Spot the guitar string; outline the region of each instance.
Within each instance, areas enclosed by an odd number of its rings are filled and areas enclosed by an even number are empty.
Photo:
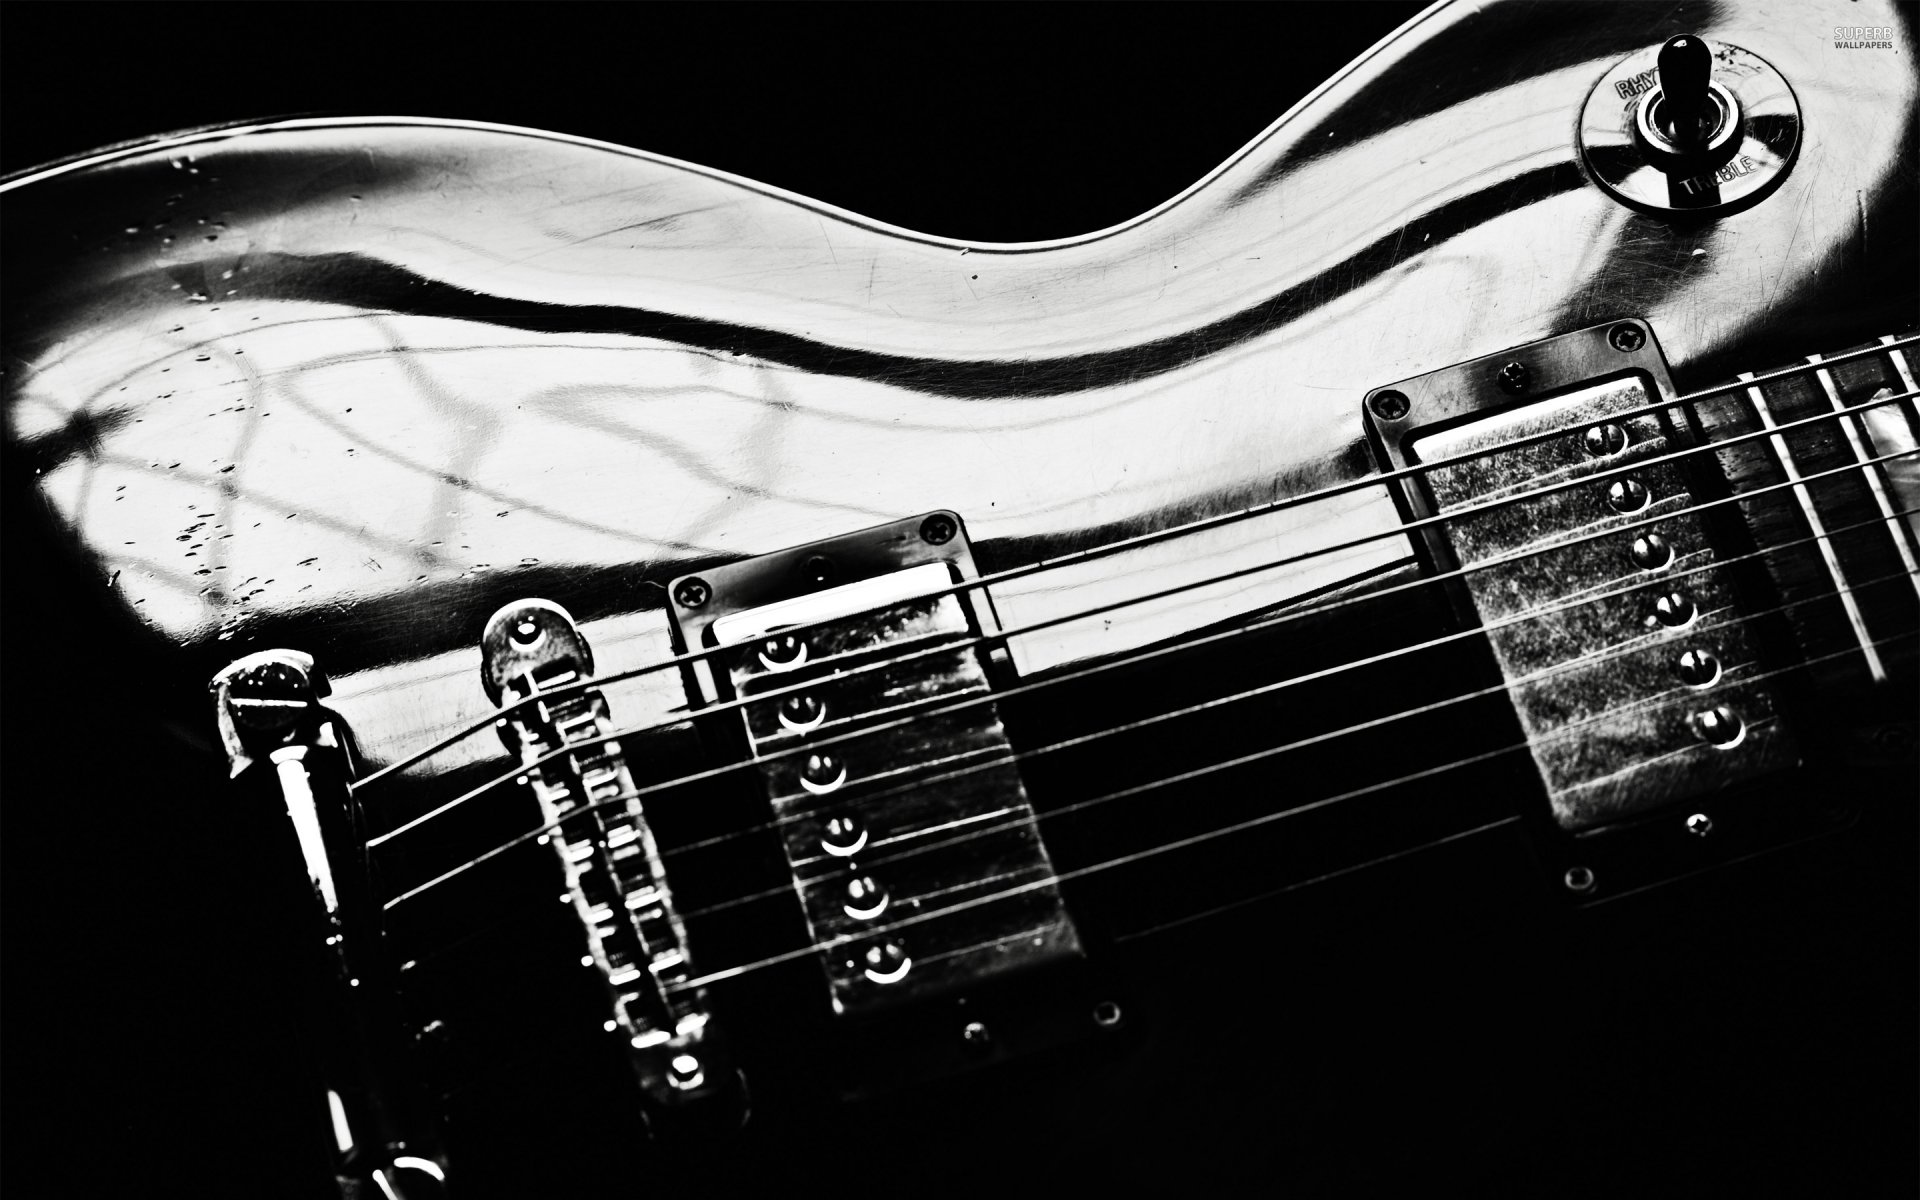
[[[1113,935],[1111,940],[1116,945],[1154,935],[1179,926],[1213,918],[1235,910],[1365,870],[1404,859],[1494,830],[1519,824],[1525,819],[1515,814],[1464,830],[1302,880],[1284,885],[1144,928]]]
[[[1695,622],[1590,656],[1550,667],[1510,683],[1502,683],[1308,737],[1275,749],[1297,749],[1508,691],[1512,687],[1536,683],[1574,670],[1587,669],[1623,655],[1643,652],[1667,638],[1697,638],[1838,596],[1839,591],[1822,593],[1705,625]],[[1338,673],[1338,667],[1286,679],[1029,749],[945,773],[917,777],[907,784],[842,799],[842,806],[861,809],[924,787],[1026,760],[1277,691]],[[1401,653],[1431,648],[1546,616],[1564,613],[1654,586],[1645,582],[1635,582],[1458,632],[1378,656],[1381,663]],[[1666,583],[1884,524],[1885,518],[1873,518],[1671,574],[1656,582]],[[1030,819],[1019,817],[998,825],[971,828],[961,835],[911,847],[873,859],[862,858],[865,873],[972,839],[1020,827]],[[697,850],[707,849],[750,834],[773,831],[808,818],[808,813],[765,821],[747,828],[660,849],[662,860]],[[783,898],[793,893],[792,883],[783,884],[680,912],[682,919],[690,920],[753,902]],[[492,857],[531,840],[544,845],[561,822],[526,833],[488,853]],[[1034,814],[1036,823],[1096,806],[1097,800],[1075,803]],[[1904,571],[1853,584],[1855,594],[1877,585],[1908,579]],[[601,802],[610,804],[638,798],[638,792],[626,792]],[[1897,518],[1920,513],[1918,508],[1891,514]],[[422,962],[439,956],[436,951],[419,956]],[[950,759],[916,765],[918,771]]]
[[[1277,754],[1333,741],[1342,737],[1501,694],[1514,687],[1534,684],[1576,670],[1589,669],[1617,658],[1646,651],[1668,636],[1695,639],[1837,596],[1838,591],[1822,593],[1708,625],[1691,625],[1536,672],[1530,675],[1299,739],[1262,751],[1263,755]],[[1020,752],[943,775],[919,779],[892,792],[870,793],[846,800],[847,805],[863,807],[894,795],[982,770],[1014,764],[1047,753],[1222,706],[1309,680],[1297,677],[1165,713],[1157,714],[1121,726]],[[862,873],[984,836],[1083,812],[1132,792],[1078,801],[988,827],[976,827],[961,834],[872,859],[861,856]],[[782,898],[793,894],[793,884],[789,883],[683,911],[681,917],[689,920],[756,901]],[[1907,572],[1901,571],[1855,584],[1856,594],[1874,587],[1908,580]],[[662,858],[729,839],[725,836],[665,850]],[[808,813],[755,826],[756,832],[807,819]],[[1751,680],[1728,673],[1713,682],[1742,687]],[[1875,525],[1879,521],[1868,521],[1831,531],[1829,536]],[[1807,544],[1819,539],[1807,538],[1775,548]],[[1718,563],[1693,570],[1714,570]],[[1619,595],[1634,589],[1622,589],[1608,595]]]
[[[1707,625],[1691,625],[1654,635],[1517,678],[1284,743],[1261,753],[1275,753],[1306,748],[1532,685],[1576,671],[1586,670],[1657,647],[1669,638],[1696,638],[1741,627],[1752,621],[1838,596],[1835,590]],[[1090,743],[1116,733],[1131,732],[1166,721],[1196,714],[1312,680],[1314,676],[1303,676],[1251,689],[1028,750],[1013,752],[999,759],[924,778],[880,793],[866,793],[845,803],[859,808],[931,785],[1002,766],[1013,766],[1041,755]],[[970,828],[962,834],[876,858],[859,857],[863,873],[980,838],[1092,809],[1115,797],[1100,797],[1066,804],[991,826]],[[681,917],[691,919],[756,901],[783,897],[794,891],[791,883],[684,911]],[[1876,586],[1907,581],[1910,575],[1903,570],[1850,586],[1856,595]],[[804,821],[814,813],[802,813],[765,823],[748,832],[758,832]],[[1711,685],[1744,686],[1749,678],[1728,672],[1716,678]],[[698,843],[674,848],[677,852],[701,848]],[[1420,648],[1440,645],[1440,638]]]
[[[1805,605],[1835,598],[1841,593],[1836,589],[1709,625],[1690,624],[1631,644],[1609,648],[1606,652],[1551,667],[1509,683],[1504,682],[1303,738],[1262,752],[1265,757],[1332,741],[1341,737],[1500,694],[1514,687],[1537,683],[1570,671],[1592,668],[1617,658],[1648,650],[1667,637],[1697,639],[1704,635],[1731,629]],[[925,777],[889,792],[863,794],[844,803],[863,807],[898,794],[977,771],[1018,762],[1070,746],[1084,744],[1116,732],[1125,732],[1217,707],[1307,681],[1307,677],[1298,677],[1200,703],[1185,709],[1150,716],[1128,724],[1028,750],[941,776]],[[985,828],[973,828],[960,835],[872,859],[863,858],[860,870],[864,874],[913,857],[1012,829],[1090,810],[1110,801],[1136,794],[1132,790],[1075,802]],[[790,882],[681,912],[682,919],[690,920],[756,901],[786,898],[794,893],[794,885]],[[1690,575],[1776,551],[1809,544],[1833,536],[1882,524],[1882,519],[1871,519],[1734,559],[1690,569]],[[1855,594],[1876,586],[1908,580],[1903,570],[1852,585]],[[726,835],[664,850],[662,858],[725,841],[739,835]],[[745,832],[763,831],[808,818],[806,813],[761,824]],[[1641,584],[1586,598],[1591,602],[1624,594],[1647,585]],[[1730,673],[1713,681],[1739,687],[1757,680],[1731,677]],[[428,961],[439,956],[435,951],[421,955],[417,961]],[[1468,637],[1483,630],[1476,628],[1449,637]],[[1561,606],[1564,611],[1580,607],[1581,601]],[[516,840],[513,845],[526,844],[530,834]],[[942,893],[934,891],[918,898],[924,900]],[[968,887],[992,880],[972,880]],[[548,839],[543,835],[534,840],[543,843]],[[1695,694],[1704,699],[1704,691],[1696,690]]]
[[[1663,455],[1650,456],[1483,505],[1465,506],[1455,511],[1405,523],[1395,528],[1302,554],[1240,568],[1213,577],[1099,605],[1007,629],[974,635],[963,641],[968,646],[999,641],[1272,570],[1324,555],[1480,514],[1515,503],[1581,487],[1711,449],[1770,438],[1774,434],[1845,418],[1848,414],[1918,396],[1920,391],[1887,397],[1840,412],[1830,412],[1753,431],[1715,443]],[[370,847],[381,845],[485,793],[499,783],[569,755],[615,739],[683,723],[695,716],[710,717],[754,703],[780,699],[806,690],[810,681],[797,681],[793,684],[703,707],[695,714],[682,711],[560,747],[368,841]],[[1434,573],[1416,582],[1430,582],[1457,577],[1610,534],[1650,526],[1724,503],[1763,493],[1767,488],[1756,488],[1739,496],[1704,502],[1671,513],[1634,519],[1582,539],[1572,539],[1454,571]],[[917,650],[882,654],[868,663],[842,671],[841,679],[875,671],[945,651],[950,643]],[[1388,588],[1293,611],[1293,615],[1307,616],[1396,591]],[[1859,462],[1815,475],[1803,475],[1778,486],[1786,487],[1867,468],[1888,459],[1884,457]],[[1118,667],[1145,656],[1138,655],[1109,663]],[[923,601],[952,591],[948,589],[919,597]],[[540,698],[561,699],[559,694],[540,693]],[[687,776],[682,782],[692,782],[697,776]]]
[[[567,819],[640,798],[694,780],[714,778],[764,764],[769,761],[803,751],[811,751],[912,724],[925,719],[1033,691],[1074,678],[1082,678],[1119,665],[1130,665],[1148,654],[1114,662],[1097,664],[1066,675],[1055,676],[976,696],[949,705],[838,734],[834,737],[756,759],[747,759],[710,768],[702,772],[625,791],[569,814]],[[1855,530],[1881,526],[1887,518],[1878,517],[1849,526],[1716,563],[1706,564],[1571,601],[1559,607],[1519,614],[1502,622],[1500,628],[1542,619],[1555,613],[1660,584],[1667,580],[1691,576],[1730,562],[1775,553]],[[516,836],[388,900],[383,907],[388,911],[511,849],[556,831],[562,822],[550,822]],[[1268,689],[1335,675],[1345,670],[1374,665],[1436,645],[1473,636],[1485,630],[1478,626],[1407,647],[1402,647],[1358,663],[1340,664],[1311,675],[1270,685]],[[1257,626],[1230,629],[1202,640],[1178,643],[1158,649],[1152,656],[1176,653],[1212,641],[1220,641],[1280,625],[1305,613],[1286,613]],[[749,835],[771,827],[765,823],[716,837],[668,853],[709,847],[722,841]],[[1619,532],[1622,527],[1615,527],[1587,537],[1553,544],[1521,557],[1567,547]],[[1446,576],[1428,577],[1354,599],[1374,599],[1392,590],[1403,590],[1443,580]],[[528,769],[524,767],[462,797],[461,801],[494,788],[507,778],[517,778]],[[1844,467],[1836,470],[1802,476],[1802,481],[1811,482],[1831,474],[1847,472],[1856,468]],[[1796,485],[1790,480],[1745,494],[1751,496]],[[1888,459],[1913,455],[1919,450],[1888,456]],[[1743,497],[1728,497],[1712,503],[1729,503]],[[943,648],[952,649],[958,643],[949,643]]]
[[[684,992],[848,945],[877,940],[902,929],[1146,860],[1173,851],[1185,849],[1365,796],[1512,754],[1531,752],[1533,746],[1568,736],[1583,727],[1631,711],[1700,702],[1697,692],[1611,709],[1571,723],[1542,736],[1451,761],[1327,797],[1296,807],[1266,814],[1019,885],[942,908],[918,913],[854,934],[841,935],[664,986],[666,993]],[[1273,751],[1262,751],[1141,785],[1110,795],[1140,794],[1183,783],[1267,757]],[[1859,653],[1851,648],[1803,660],[1795,665],[1749,676],[1744,682],[1752,684],[1820,663]],[[1920,630],[1877,640],[1876,649],[1920,636]],[[1001,938],[980,944],[988,947]]]
[[[958,594],[1190,535],[1470,462],[1490,455],[1554,439],[1583,426],[1568,426],[1529,434],[1455,456],[1387,471],[1167,528],[1145,532],[1098,546],[990,573],[929,592],[925,599]],[[356,790],[374,785],[537,703],[562,700],[581,691],[708,659],[731,647],[717,646],[688,650],[642,666],[562,685],[502,706],[466,726],[368,774],[350,786]],[[1889,357],[1920,341],[1917,335],[1885,342],[1763,374],[1734,384],[1684,394],[1609,414],[1604,420],[1618,422],[1719,397],[1738,399],[1746,390],[1880,354]],[[1264,570],[1359,545],[1405,531],[1410,525],[1347,545],[1323,548],[1302,557],[1265,565]],[[854,614],[844,614],[788,627],[783,633],[807,632]],[[1920,393],[1909,392],[1849,408],[1854,411],[1916,397]],[[1483,507],[1489,508],[1530,498],[1522,493]],[[1186,588],[1203,587],[1220,580],[1203,580]],[[1059,621],[1079,619],[1080,613]],[[1711,447],[1692,447],[1692,453]]]
[[[1566,549],[1782,489],[1798,487],[1920,452],[1903,451],[1749,490],[1743,494],[1705,501],[1662,515],[1637,518],[1578,537],[1543,545],[1458,569],[1438,572],[1398,585],[1287,611],[1275,623],[1321,614],[1362,602],[1504,566],[1549,552]],[[529,762],[519,763],[495,778],[374,837],[365,844],[371,849],[385,844],[485,794],[504,783],[565,757],[605,743],[757,703],[776,701],[816,685],[814,680],[805,680],[710,706],[694,714],[676,713],[556,748]],[[887,655],[839,673],[841,680],[937,653],[1016,636],[1061,623],[1149,601],[1219,580],[1210,580],[1111,603],[1065,617],[1053,618],[990,635],[979,635],[895,655]],[[744,763],[727,765],[646,786],[641,794],[716,777],[741,767],[825,748],[858,736],[904,725],[992,699],[984,697],[855,731],[832,735]],[[1003,697],[1020,694],[1103,670],[1130,665],[1181,648],[1191,648],[1247,631],[1238,627],[1222,633],[1124,657],[1002,690],[992,695]],[[1625,466],[1567,481],[1569,486],[1586,486],[1612,473],[1644,468],[1674,456],[1652,456]],[[1283,560],[1227,573],[1221,580],[1270,569],[1292,560]],[[1793,423],[1795,427],[1831,419],[1844,419],[1845,413],[1829,413]],[[1790,426],[1782,423],[1774,430],[1760,429],[1739,438],[1753,441]],[[1438,519],[1453,520],[1469,514],[1464,509]],[[1873,404],[1893,403],[1904,397],[1889,396]],[[1568,490],[1568,486],[1556,485],[1550,491]],[[1713,446],[1731,445],[1733,438]]]

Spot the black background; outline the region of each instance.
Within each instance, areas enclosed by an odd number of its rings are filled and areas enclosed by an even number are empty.
[[[1137,215],[1196,181],[1421,4],[939,6],[543,4],[61,4],[13,2],[4,7],[4,170],[13,171],[118,140],[246,118],[326,112],[458,117],[545,128],[626,144],[737,173],[903,227],[975,241],[1018,241],[1081,234]],[[26,690],[74,658],[45,629],[85,635],[10,502],[4,568],[4,952],[4,1170],[11,1195],[293,1195],[273,1167],[288,1158],[289,1073],[275,1068],[298,1026],[272,993],[284,974],[247,975],[272,927],[248,902],[245,864],[198,862],[229,879],[186,901],[155,890],[166,875],[148,856],[194,853],[194,830],[213,818],[164,778],[168,764],[110,726],[52,744],[37,735],[65,722],[48,704],[95,704],[109,716],[137,714],[137,682],[82,654],[88,678],[46,698]],[[1425,1080],[1418,1094],[1464,1110],[1435,1116],[1451,1152],[1397,1165],[1397,1179],[1495,1178],[1515,1193],[1714,1192],[1717,1180],[1762,1193],[1910,1194],[1914,1161],[1911,892],[1881,890],[1875,873],[1912,856],[1911,828],[1896,826],[1906,841],[1735,885],[1690,909],[1633,978],[1599,978],[1564,1002],[1570,1032],[1596,1004],[1645,1010],[1560,1056],[1595,1073],[1548,1080],[1558,1091],[1491,1097],[1477,1078]],[[1308,1189],[1339,1190],[1341,1159],[1359,1180],[1412,1145],[1434,1156],[1433,1138],[1374,1120],[1363,1077],[1341,1093],[1347,1142],[1314,1148]],[[1770,931],[1741,923],[1740,898],[1779,889],[1825,903],[1820,915]],[[1497,1079],[1540,1078],[1510,1067],[1530,1050],[1518,1040],[1440,1054],[1458,1070],[1482,1054]],[[48,747],[80,744],[117,763],[49,762]],[[1559,1109],[1615,1114],[1600,1131],[1555,1122]],[[164,959],[177,942],[177,967],[155,974],[121,969]],[[1349,1029],[1357,1072],[1370,1071],[1363,1030]],[[1556,1026],[1556,1014],[1533,1012],[1529,1037]],[[1837,995],[1829,973],[1864,991]],[[812,1182],[857,1187],[857,1174]],[[207,896],[234,908],[210,917]]]

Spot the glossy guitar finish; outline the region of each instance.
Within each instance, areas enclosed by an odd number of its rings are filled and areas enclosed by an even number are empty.
[[[373,767],[489,716],[476,651],[482,623],[501,605],[531,595],[564,603],[590,637],[604,675],[668,656],[668,580],[710,566],[943,507],[961,514],[985,572],[1362,478],[1374,472],[1360,398],[1376,386],[1510,347],[1625,317],[1655,329],[1682,389],[1911,324],[1916,226],[1912,160],[1918,87],[1908,27],[1863,3],[1702,6],[1459,4],[1434,9],[1346,72],[1195,187],[1134,222],[1044,245],[966,245],[877,224],[770,188],[640,152],[525,130],[398,119],[291,121],[205,132],[75,162],[18,181],[7,197],[7,442],[81,569],[108,595],[88,635],[139,667],[143,715],[185,743],[176,766],[211,789],[225,771],[212,743],[205,683],[242,653],[289,645],[312,653],[333,676],[332,705]],[[1790,175],[1764,202],[1692,226],[1627,210],[1589,183],[1571,132],[1601,72],[1685,30],[1756,50],[1794,85],[1807,141]],[[1030,577],[993,592],[1012,628],[1396,529],[1402,519],[1384,487]],[[1395,537],[1013,642],[1025,678],[1160,643],[1324,591],[1413,576],[1412,543]],[[1290,991],[1258,921],[1174,953],[1217,953],[1160,1008],[1150,1072],[1102,1068],[1160,1118],[1091,1116],[1062,1145],[1083,1148],[1162,1118],[1183,1094],[1220,1101],[1221,1048],[1272,1035],[1251,1022],[1202,1038],[1181,1003],[1215,1003],[1230,981]],[[1130,880],[1133,907],[1101,927],[1129,934],[1481,823],[1532,803],[1523,774],[1490,776],[1433,792],[1402,836],[1367,836],[1376,812],[1256,882],[1214,891]],[[1279,674],[1419,641],[1444,606],[1411,600],[1377,618],[1264,644]],[[490,737],[470,738],[412,771],[375,820],[389,825],[503,768]],[[617,720],[644,723],[685,708],[674,672],[610,686]],[[666,779],[705,763],[680,727],[628,740],[649,779]],[[1870,60],[1834,47],[1835,24],[1885,24],[1899,52]],[[1036,1140],[1031,1109],[988,1120],[962,1097],[979,1136]],[[1175,707],[1184,686],[1167,673],[1130,677],[1145,711]],[[1036,742],[1107,715],[1034,710],[1025,726]],[[1257,1106],[1217,1117],[1215,1158],[1260,1126]],[[434,843],[394,871],[410,882],[460,856]],[[1160,773],[1192,749],[1138,745]],[[1031,780],[1037,794],[1088,788],[1088,777]],[[1388,673],[1360,681],[1413,697],[1421,688]],[[1338,964],[1342,951],[1294,948],[1300,963]],[[1312,762],[1301,778],[1339,778],[1340,760]],[[1195,659],[1185,669],[1221,673],[1229,664]]]

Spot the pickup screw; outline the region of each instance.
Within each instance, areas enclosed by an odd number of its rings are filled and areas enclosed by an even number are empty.
[[[1683,682],[1692,687],[1701,688],[1711,685],[1721,674],[1721,663],[1712,651],[1704,649],[1688,649],[1679,656],[1676,666],[1676,673]]]
[[[1704,837],[1711,833],[1714,825],[1711,817],[1703,813],[1696,813],[1689,816],[1685,822],[1685,829],[1691,834],[1698,837]]]
[[[1609,343],[1617,350],[1624,353],[1632,353],[1642,348],[1646,339],[1644,331],[1636,325],[1624,322],[1614,326],[1609,332]]]
[[[1647,488],[1638,481],[1629,477],[1615,480],[1609,487],[1607,494],[1607,501],[1614,510],[1621,513],[1630,513],[1639,511],[1647,506],[1650,501],[1650,494]]]
[[[1526,366],[1518,361],[1509,361],[1500,368],[1496,376],[1496,381],[1501,388],[1511,394],[1520,394],[1526,390],[1530,381],[1530,374]]]
[[[953,518],[943,513],[936,513],[925,519],[920,528],[920,533],[923,540],[930,545],[940,545],[952,540],[958,530],[957,525]]]
[[[1672,549],[1658,533],[1647,533],[1635,538],[1629,546],[1629,556],[1635,564],[1643,570],[1656,570],[1669,564],[1673,557]]]
[[[704,580],[696,577],[684,580],[676,587],[674,595],[676,602],[684,608],[696,609],[704,606],[712,596],[711,588]]]
[[[1564,885],[1571,891],[1578,893],[1586,893],[1593,889],[1596,881],[1593,871],[1585,866],[1575,866],[1567,869],[1563,877]]]
[[[1618,424],[1609,423],[1588,428],[1583,435],[1583,448],[1590,457],[1600,458],[1617,454],[1626,448],[1628,441],[1626,431]]]
[[[1726,705],[1718,705],[1693,714],[1690,721],[1696,735],[1709,744],[1725,749],[1736,745],[1745,733],[1743,720]]]
[[[1410,410],[1410,400],[1405,394],[1391,389],[1375,394],[1369,402],[1372,411],[1379,420],[1396,421],[1405,417]]]
[[[1120,1005],[1112,1000],[1102,1000],[1095,1005],[1092,1012],[1092,1019],[1099,1028],[1110,1030],[1118,1027],[1122,1021],[1123,1015]]]
[[[1653,606],[1655,620],[1671,629],[1685,626],[1693,620],[1697,612],[1696,604],[1686,593],[1676,590],[1658,597]]]

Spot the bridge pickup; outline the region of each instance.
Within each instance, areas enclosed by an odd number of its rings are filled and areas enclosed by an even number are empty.
[[[569,897],[582,922],[590,955],[610,998],[613,1028],[625,1036],[637,1081],[654,1106],[680,1108],[730,1099],[736,1080],[700,989],[685,986],[694,974],[687,938],[620,743],[611,739],[607,705],[600,689],[576,687],[594,675],[592,649],[563,608],[544,600],[530,599],[508,605],[493,616],[483,632],[483,684],[495,704],[526,700],[498,722],[506,748],[529,767],[524,779],[553,831],[547,838],[563,870]]]
[[[989,640],[999,627],[984,591],[959,586],[976,575],[962,525],[953,513],[936,513],[729,565],[675,581],[671,589],[677,644],[718,651],[691,666],[687,686],[698,705],[739,700],[737,722],[765,786],[794,886],[826,974],[835,1012],[863,1013],[1082,954],[1078,934],[1065,907],[991,691]]]

